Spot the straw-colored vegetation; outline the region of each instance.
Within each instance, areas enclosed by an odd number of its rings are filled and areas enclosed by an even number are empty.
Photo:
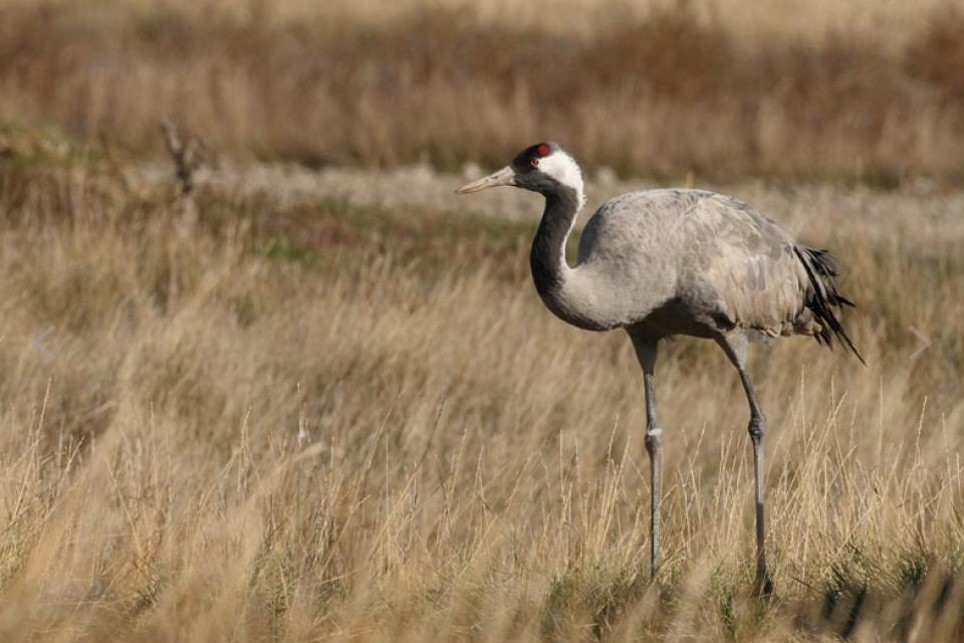
[[[847,319],[869,367],[803,339],[781,341],[752,362],[773,430],[767,446],[774,600],[760,605],[748,595],[752,576],[752,498],[745,404],[735,375],[715,346],[685,339],[669,345],[658,371],[666,438],[665,567],[653,585],[646,565],[647,487],[640,376],[625,337],[579,332],[549,316],[532,290],[525,261],[531,225],[410,207],[389,211],[323,199],[283,207],[272,194],[247,195],[201,190],[195,227],[182,223],[168,191],[138,185],[108,156],[45,136],[6,129],[0,163],[0,491],[0,630],[4,639],[288,640],[589,639],[805,640],[843,634],[933,641],[960,629],[963,586],[955,577],[964,559],[961,372],[964,365],[964,268],[957,239],[923,223],[900,236],[872,234],[877,196],[837,191],[803,205],[821,213],[805,241],[839,250],[846,292],[863,305]],[[930,333],[936,343],[916,359],[909,323]],[[43,342],[51,360],[30,340],[53,325]]]
[[[964,11],[944,1],[679,2],[398,0],[6,1],[0,10],[0,640],[793,640],[948,640],[964,638],[964,395],[964,217],[964,193],[954,187],[964,166]],[[647,567],[648,489],[641,374],[624,335],[580,332],[551,317],[532,288],[526,259],[539,199],[525,194],[486,194],[470,201],[449,196],[460,179],[435,172],[471,162],[497,166],[524,145],[546,137],[568,143],[588,165],[593,199],[628,188],[613,175],[725,180],[751,174],[780,178],[781,183],[745,182],[733,188],[811,245],[837,251],[844,292],[860,304],[845,320],[869,366],[798,337],[758,350],[751,365],[770,423],[767,466],[770,561],[777,591],[769,603],[753,599],[752,468],[745,401],[734,371],[714,344],[685,339],[666,344],[657,372],[664,440],[663,568],[654,582]],[[162,115],[194,133],[225,158],[293,160],[327,169],[237,171],[227,162],[195,194],[196,222],[144,161],[163,152],[157,124]],[[917,358],[912,324],[935,341]],[[418,162],[420,168],[387,177],[377,169]],[[784,183],[786,179],[830,178],[828,185]]]
[[[91,141],[107,138],[142,152],[153,146],[158,118],[167,114],[205,136],[216,148],[260,157],[292,159],[314,164],[388,165],[426,160],[439,167],[453,167],[468,160],[496,163],[523,141],[551,138],[570,144],[589,165],[607,165],[626,175],[735,177],[746,174],[844,179],[890,186],[920,174],[958,181],[964,164],[964,88],[959,71],[964,65],[964,11],[945,2],[903,3],[845,2],[674,2],[626,3],[492,2],[477,10],[462,0],[308,3],[285,0],[145,3],[134,0],[5,4],[0,9],[0,118],[54,123]]]

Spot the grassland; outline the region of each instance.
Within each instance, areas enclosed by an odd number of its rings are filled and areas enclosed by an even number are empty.
[[[964,163],[964,6],[945,2],[678,2],[398,0],[197,0],[94,0],[90,2],[8,0],[0,12],[0,640],[543,640],[925,641],[964,639],[964,394],[964,191],[960,185]],[[499,166],[522,145],[547,137],[568,143],[589,168],[591,205],[632,187],[672,180],[720,187],[760,207],[806,243],[838,252],[843,291],[860,305],[845,320],[869,366],[799,338],[756,349],[751,367],[770,420],[767,468],[770,561],[777,591],[768,603],[750,597],[753,569],[751,461],[744,396],[732,368],[712,344],[685,339],[665,344],[657,372],[664,435],[664,566],[655,580],[648,571],[648,485],[641,376],[625,336],[579,332],[549,315],[531,286],[526,259],[539,199],[509,189],[458,200],[451,191],[480,165]],[[162,115],[206,140],[214,162],[199,172],[195,223],[184,218],[156,127]],[[935,341],[918,357],[913,325]]]
[[[964,162],[964,90],[959,71],[964,63],[964,10],[959,3],[887,4],[869,2],[757,3],[735,0],[717,3],[624,3],[494,2],[479,10],[460,0],[307,4],[294,0],[143,3],[135,0],[103,0],[96,2],[5,3],[0,10],[0,118],[57,126],[91,142],[107,139],[140,155],[155,149],[157,119],[167,114],[206,139],[215,149],[250,158],[295,160],[314,165],[390,166],[421,161],[450,170],[469,160],[495,164],[525,141],[550,138],[570,144],[591,167],[608,166],[625,176],[737,178],[746,175],[856,181],[890,187],[920,175],[959,183]]]
[[[545,311],[529,283],[526,255],[533,224],[466,212],[454,196],[445,210],[408,203],[391,208],[320,196],[291,201],[276,192],[200,188],[197,224],[184,224],[169,186],[135,181],[127,160],[47,134],[7,128],[0,160],[0,504],[0,636],[7,640],[247,640],[628,639],[711,640],[944,639],[961,634],[964,554],[961,373],[964,366],[964,267],[952,226],[928,223],[927,198],[857,189],[799,191],[757,186],[758,201],[782,203],[805,241],[839,250],[845,291],[862,305],[847,320],[868,367],[802,339],[783,341],[758,353],[752,364],[772,426],[767,475],[776,599],[761,605],[748,595],[752,577],[752,496],[745,405],[737,379],[717,348],[694,340],[668,344],[659,367],[659,390],[666,435],[664,529],[666,564],[654,584],[647,570],[647,484],[640,375],[625,337],[572,330]],[[915,359],[910,323],[930,334],[936,343]],[[963,198],[952,192],[930,197],[934,210]],[[51,325],[47,357],[31,340]],[[456,177],[430,178],[450,189]]]

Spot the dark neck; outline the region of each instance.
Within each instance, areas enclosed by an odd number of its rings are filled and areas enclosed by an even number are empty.
[[[536,289],[546,305],[554,314],[570,324],[589,330],[602,330],[611,326],[599,320],[593,307],[593,296],[583,281],[575,278],[575,270],[567,265],[565,257],[565,247],[580,207],[580,196],[571,188],[560,187],[544,194],[546,201],[545,209],[533,242],[530,255],[530,266]]]
[[[545,194],[546,202],[544,212],[532,244],[530,256],[530,267],[536,288],[543,300],[559,294],[565,282],[569,269],[565,259],[565,246],[575,221],[579,206],[577,193],[570,188],[559,188],[552,192]]]

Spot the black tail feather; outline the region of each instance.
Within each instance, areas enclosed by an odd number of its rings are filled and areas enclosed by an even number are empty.
[[[793,249],[805,269],[812,287],[812,292],[805,305],[820,322],[823,328],[816,338],[818,342],[832,348],[832,341],[835,335],[865,366],[866,363],[848,335],[833,309],[845,306],[855,307],[854,303],[839,293],[835,279],[838,274],[832,258],[827,250],[818,250],[797,244]]]

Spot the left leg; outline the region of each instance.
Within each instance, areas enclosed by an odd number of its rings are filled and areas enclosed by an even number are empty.
[[[644,382],[647,418],[645,444],[650,459],[651,487],[651,521],[650,548],[651,576],[655,578],[660,562],[659,552],[660,544],[660,523],[659,519],[661,488],[661,430],[657,417],[655,390],[655,365],[657,354],[657,341],[646,339],[631,335],[635,350],[644,374]]]
[[[772,581],[767,568],[765,556],[765,530],[763,460],[764,451],[763,444],[766,427],[766,417],[756,397],[753,385],[745,366],[748,341],[743,334],[732,333],[721,337],[717,341],[738,371],[748,400],[751,415],[748,430],[753,445],[756,512],[756,539],[757,553],[755,591],[759,596],[769,596],[772,592]]]

